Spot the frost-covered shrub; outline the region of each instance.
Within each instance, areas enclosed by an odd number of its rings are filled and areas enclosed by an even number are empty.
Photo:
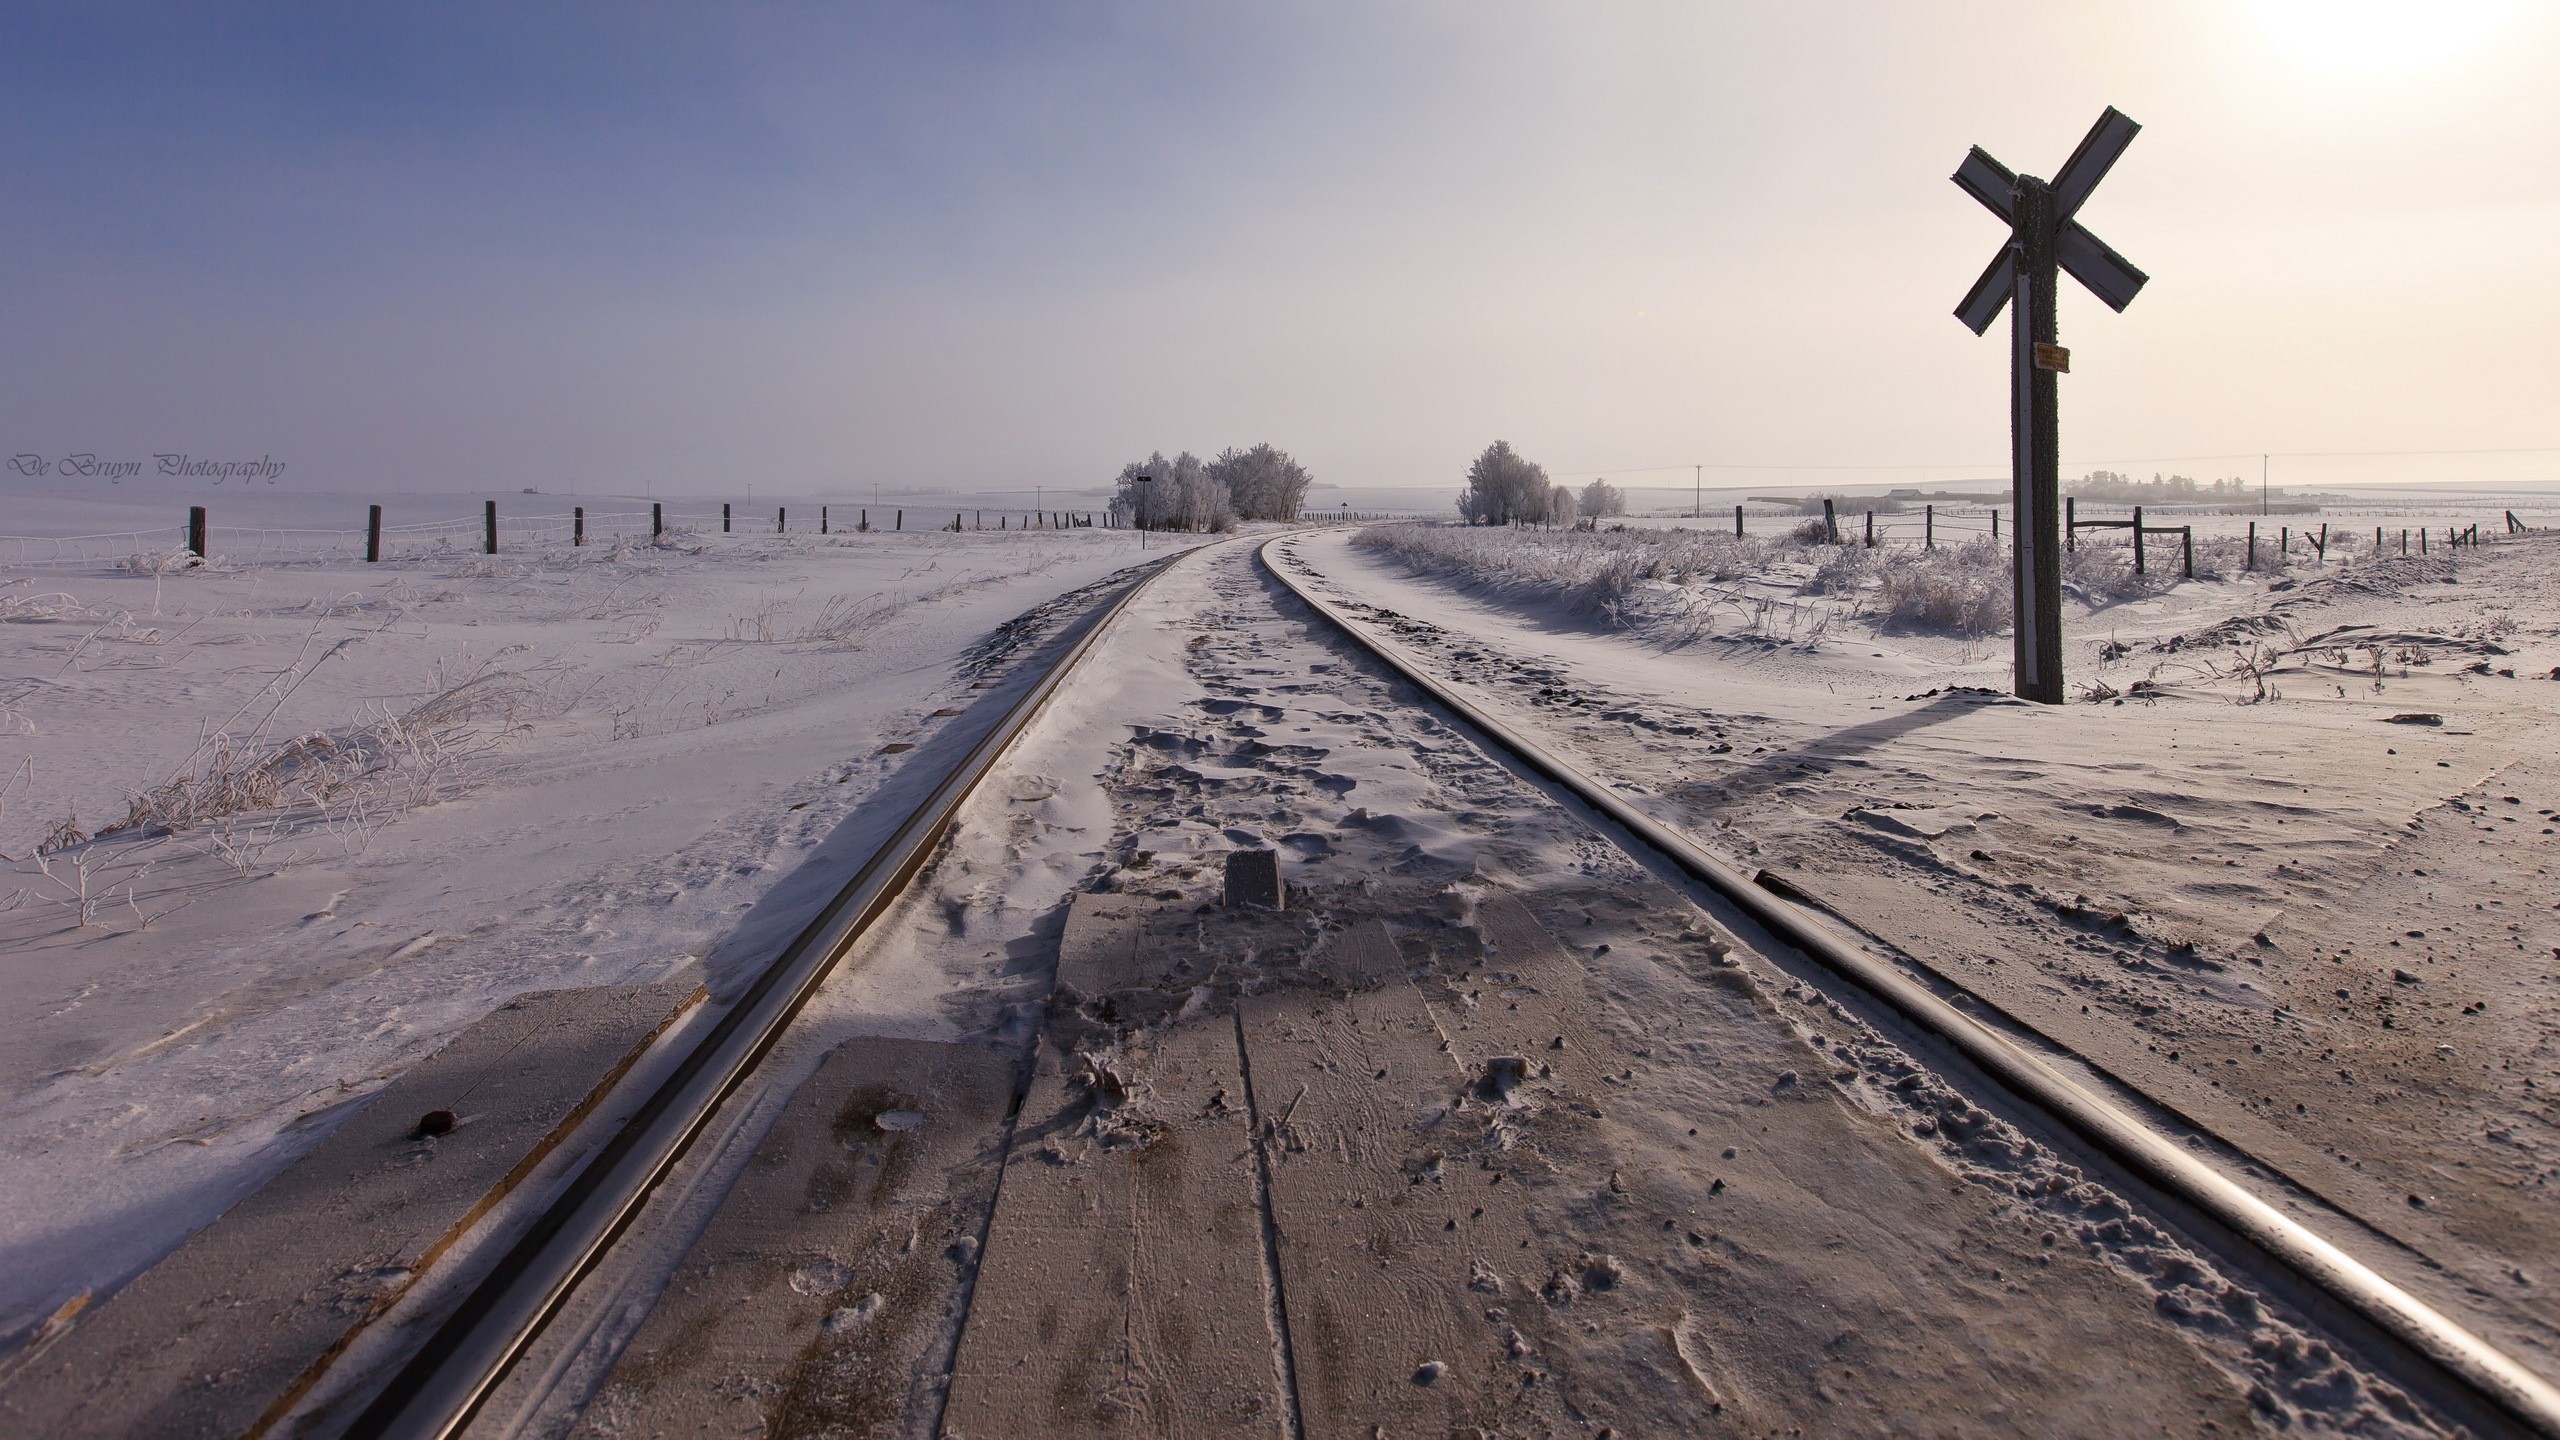
[[[1550,484],[1544,468],[1520,455],[1506,440],[1493,441],[1472,463],[1467,474],[1468,489],[1459,496],[1457,505],[1461,518],[1471,524],[1500,525],[1542,519],[1548,506]]]
[[[1526,598],[1560,600],[1577,613],[1605,618],[1612,624],[1630,623],[1629,608],[1647,582],[1684,586],[1699,580],[1728,582],[1763,572],[1771,560],[1794,552],[1791,542],[1736,538],[1705,531],[1617,527],[1607,530],[1527,530],[1404,523],[1369,527],[1353,543],[1393,556],[1411,570]]]
[[[1312,478],[1307,469],[1287,453],[1265,442],[1246,450],[1227,448],[1205,466],[1209,477],[1225,486],[1236,514],[1246,520],[1289,520],[1299,517]]]
[[[1577,502],[1573,491],[1561,484],[1550,488],[1543,517],[1544,522],[1551,527],[1572,528],[1577,522]]]
[[[1877,553],[1862,546],[1846,545],[1826,547],[1829,552],[1820,559],[1813,574],[1803,587],[1807,593],[1819,595],[1842,595],[1854,593],[1867,576]]]
[[[1605,616],[1614,623],[1622,620],[1625,604],[1647,564],[1633,553],[1622,553],[1596,557],[1596,562],[1586,566],[1581,577],[1567,592],[1569,603],[1581,613]]]
[[[1465,528],[1409,523],[1370,527],[1355,537],[1355,545],[1388,553],[1419,574],[1432,574],[1522,597],[1562,598],[1578,612],[1614,618],[1641,567],[1641,561],[1616,574],[1623,552],[1590,532]]]
[[[2195,578],[2199,580],[2221,580],[2244,573],[2247,565],[2246,540],[2237,536],[2198,540],[2195,545]]]
[[[1186,451],[1169,461],[1158,450],[1145,461],[1124,465],[1111,508],[1123,522],[1152,530],[1224,532],[1235,528],[1236,516],[1227,484],[1196,456]]]
[[[2147,547],[2147,573],[2135,573],[2130,545],[2083,544],[2063,556],[2062,573],[2065,588],[2094,608],[2145,598],[2165,592],[2181,579],[2181,563],[2176,548]]]
[[[1986,536],[1962,544],[1929,550],[1888,552],[1883,561],[1873,608],[1880,626],[1955,632],[1977,637],[2009,627],[2013,609],[2012,579],[2007,549]]]

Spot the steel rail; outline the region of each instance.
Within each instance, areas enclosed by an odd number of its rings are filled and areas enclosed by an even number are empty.
[[[344,1432],[358,1440],[445,1440],[462,1432],[582,1280],[635,1220],[651,1196],[844,956],[920,874],[963,803],[1129,603],[1181,553],[1177,552],[1128,585],[989,730],[820,913],[791,941]]]
[[[2075,1083],[2036,1056],[1957,1009],[1884,959],[1843,941],[1803,909],[1768,891],[1734,866],[1639,810],[1616,791],[1506,725],[1429,673],[1400,646],[1369,634],[1273,558],[1273,547],[1296,537],[1282,536],[1260,545],[1256,556],[1268,572],[1344,635],[1495,743],[1654,849],[1776,936],[1873,995],[2118,1163],[2206,1216],[2388,1335],[2454,1383],[2533,1432],[2560,1440],[2560,1391],[2519,1362],[2145,1126],[2137,1117]]]

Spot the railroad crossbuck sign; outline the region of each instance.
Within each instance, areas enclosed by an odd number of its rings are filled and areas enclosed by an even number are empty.
[[[2018,696],[2045,703],[2063,703],[2056,375],[2068,370],[2070,353],[2056,342],[2056,268],[2067,271],[2114,310],[2122,312],[2148,278],[2079,224],[2074,216],[2139,130],[2138,124],[2110,106],[2051,182],[2011,172],[1979,147],[1973,148],[1952,179],[2011,228],[2013,234],[1954,313],[1979,336],[2014,298],[2012,363],[2014,544],[2015,689]]]

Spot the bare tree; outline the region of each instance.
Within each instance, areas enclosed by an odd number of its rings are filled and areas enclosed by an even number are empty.
[[[1462,518],[1473,524],[1504,524],[1538,520],[1544,517],[1550,484],[1543,468],[1519,455],[1507,441],[1498,440],[1485,449],[1468,469],[1468,490],[1459,497],[1458,506]]]
[[[1226,449],[1206,466],[1209,474],[1226,487],[1238,518],[1249,520],[1290,520],[1298,518],[1313,476],[1289,454],[1265,442],[1246,450]]]
[[[1626,496],[1622,490],[1609,484],[1604,478],[1598,478],[1584,488],[1579,497],[1579,509],[1582,517],[1594,520],[1626,515]]]
[[[1233,529],[1236,519],[1226,485],[1209,473],[1209,467],[1187,451],[1168,461],[1158,450],[1145,461],[1124,465],[1112,509],[1121,520],[1149,530],[1222,531]]]

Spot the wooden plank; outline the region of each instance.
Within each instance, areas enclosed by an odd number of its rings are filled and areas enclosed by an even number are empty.
[[[1090,1031],[1061,1024],[1040,1046],[1033,1081],[1018,1118],[952,1378],[944,1434],[955,1437],[1281,1434],[1285,1419],[1263,1267],[1261,1218],[1234,1017],[1221,1011],[1080,1053],[1062,1048],[1061,1035]],[[1152,905],[1122,897],[1078,896],[1061,943],[1060,986],[1082,996],[1100,996],[1156,979],[1169,957],[1141,934]]]
[[[1146,1036],[1117,1056],[1078,1057],[1044,1042],[1032,1089],[1021,1112],[952,1379],[944,1433],[957,1440],[1020,1436],[1219,1436],[1282,1433],[1283,1413],[1262,1265],[1261,1225],[1233,1018],[1221,1013]]]
[[[1605,1066],[1610,1047],[1583,1019],[1590,1007],[1584,963],[1564,950],[1518,898],[1496,889],[1477,904],[1476,928],[1488,947],[1486,957],[1457,985],[1463,1002],[1442,1015],[1454,1051],[1465,1064],[1498,1054],[1523,1056],[1560,1085],[1587,1092]]]
[[[842,1044],[796,1095],[580,1419],[577,1440],[629,1435],[903,1435],[931,1414],[959,1317],[969,1265],[995,1185],[1016,1078],[1014,1057],[984,1046],[863,1037]]]
[[[284,1412],[355,1333],[390,1306],[469,1226],[517,1185],[590,1111],[659,1033],[703,997],[698,977],[648,986],[529,993],[492,1012],[391,1084],[311,1151],[19,1365],[0,1389],[0,1427],[16,1435],[230,1437],[257,1432]],[[433,1110],[450,1110],[461,1124],[435,1139],[417,1136],[419,1118]]]
[[[1244,1013],[1245,1044],[1253,1075],[1302,1427],[1309,1439],[1506,1431],[1541,1411],[1516,1362],[1511,1311],[1530,1324],[1539,1276],[1515,1273],[1536,1250],[1525,1222],[1523,1188],[1480,1159],[1497,1105],[1448,1050],[1433,1014],[1410,985],[1400,982],[1338,1000],[1302,991],[1248,999]],[[1338,946],[1352,974],[1400,969],[1384,926],[1371,921],[1344,935]]]
[[[1126,896],[1080,893],[1073,897],[1062,935],[1055,984],[1079,997],[1095,997],[1141,984],[1155,977],[1142,958],[1143,920],[1158,907],[1155,902]]]

